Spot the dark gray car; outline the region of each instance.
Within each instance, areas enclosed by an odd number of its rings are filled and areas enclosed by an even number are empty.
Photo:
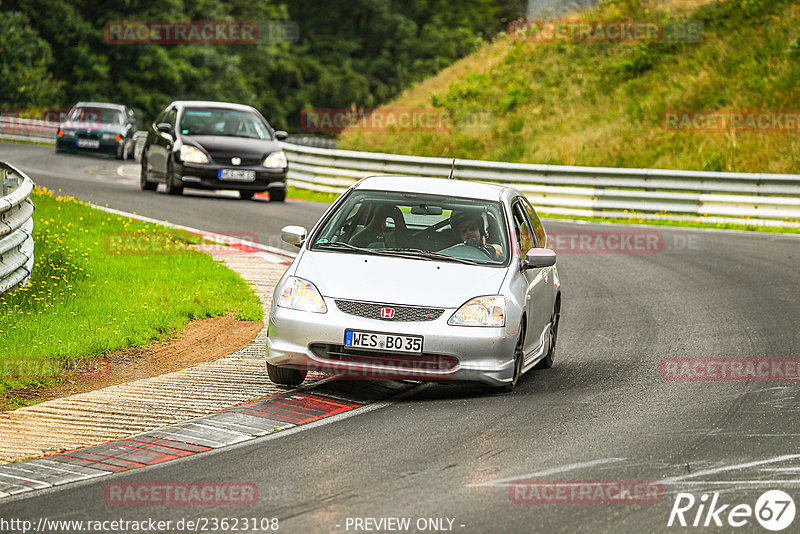
[[[168,194],[182,195],[184,187],[218,190],[237,190],[242,199],[250,199],[258,192],[269,192],[270,201],[284,201],[286,194],[287,159],[278,141],[287,138],[286,132],[273,130],[264,117],[253,107],[229,103],[198,101],[175,101],[165,108],[152,124],[148,133],[141,159],[141,189],[154,191],[159,183],[164,183]]]
[[[132,109],[123,105],[95,102],[79,102],[70,110],[65,121],[60,124],[57,132],[55,148],[56,152],[88,153],[97,153],[109,155],[122,159],[133,158],[135,147],[134,135],[136,131],[136,116]]]

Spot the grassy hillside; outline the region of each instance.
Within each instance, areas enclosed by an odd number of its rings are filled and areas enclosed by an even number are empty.
[[[705,37],[698,43],[542,43],[515,41],[506,35],[429,79],[405,91],[385,108],[436,108],[449,111],[455,119],[454,127],[436,131],[411,130],[365,131],[352,128],[340,134],[341,147],[349,149],[504,161],[575,165],[664,168],[696,170],[800,173],[800,129],[795,125],[795,132],[705,131],[674,130],[665,127],[665,113],[672,110],[689,110],[703,113],[717,110],[800,111],[800,5],[790,0],[677,0],[655,7],[642,0],[615,0],[574,18],[584,20],[657,19],[667,24],[683,21],[701,22]]]

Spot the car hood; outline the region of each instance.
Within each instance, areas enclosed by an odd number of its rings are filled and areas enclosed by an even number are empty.
[[[473,297],[498,293],[506,273],[507,268],[468,265],[454,262],[421,260],[380,256],[306,250],[298,262],[294,275],[314,283],[324,297],[383,303],[452,308],[458,307]]]
[[[87,131],[106,132],[123,134],[126,128],[125,125],[87,121],[67,121],[60,124],[60,129],[66,129]]]
[[[234,156],[245,157],[263,158],[270,153],[281,150],[280,146],[277,141],[228,136],[182,135],[182,140],[190,144],[198,145],[216,159],[223,159]]]

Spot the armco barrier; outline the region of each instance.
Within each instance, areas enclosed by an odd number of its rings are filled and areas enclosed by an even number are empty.
[[[26,282],[31,274],[34,262],[34,244],[32,236],[34,204],[29,198],[34,186],[33,181],[26,175],[11,165],[0,161],[0,184],[2,184],[2,197],[0,197],[0,294]]]
[[[504,183],[521,190],[542,212],[562,215],[687,220],[746,223],[756,225],[800,227],[800,175],[739,173],[563,166],[511,163],[460,159],[455,164],[455,178]],[[329,145],[332,140],[306,137],[293,137],[294,142],[303,144],[281,143],[290,161],[288,180],[291,186],[329,192],[340,192],[359,179],[372,174],[394,174],[445,177],[450,173],[453,159],[350,151],[302,145]],[[57,123],[0,116],[0,138],[54,142]],[[137,132],[137,158],[141,152],[146,132]]]
[[[709,222],[733,222],[760,225],[800,227],[800,175],[760,174],[540,165],[457,159],[454,174],[456,178],[508,184],[524,193],[540,211],[551,214],[607,217],[699,220]],[[374,174],[397,174],[415,176],[448,177],[454,159],[386,154],[317,148],[283,143],[289,162],[289,184],[297,187],[328,192],[340,192],[360,178]]]

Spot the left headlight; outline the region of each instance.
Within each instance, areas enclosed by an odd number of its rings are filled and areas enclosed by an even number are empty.
[[[278,152],[274,152],[268,155],[263,162],[263,166],[269,168],[283,168],[287,167],[288,162],[284,152],[280,151]]]
[[[506,310],[506,304],[505,297],[501,295],[492,295],[473,298],[460,307],[448,320],[448,325],[459,326],[479,326],[500,327],[504,326],[504,321]]]
[[[201,164],[209,162],[208,156],[204,152],[193,146],[187,145],[182,145],[180,151],[180,158],[183,162],[194,163],[199,163]]]
[[[296,277],[288,277],[284,284],[277,305],[286,308],[317,313],[327,313],[327,308],[321,295],[313,283]]]

